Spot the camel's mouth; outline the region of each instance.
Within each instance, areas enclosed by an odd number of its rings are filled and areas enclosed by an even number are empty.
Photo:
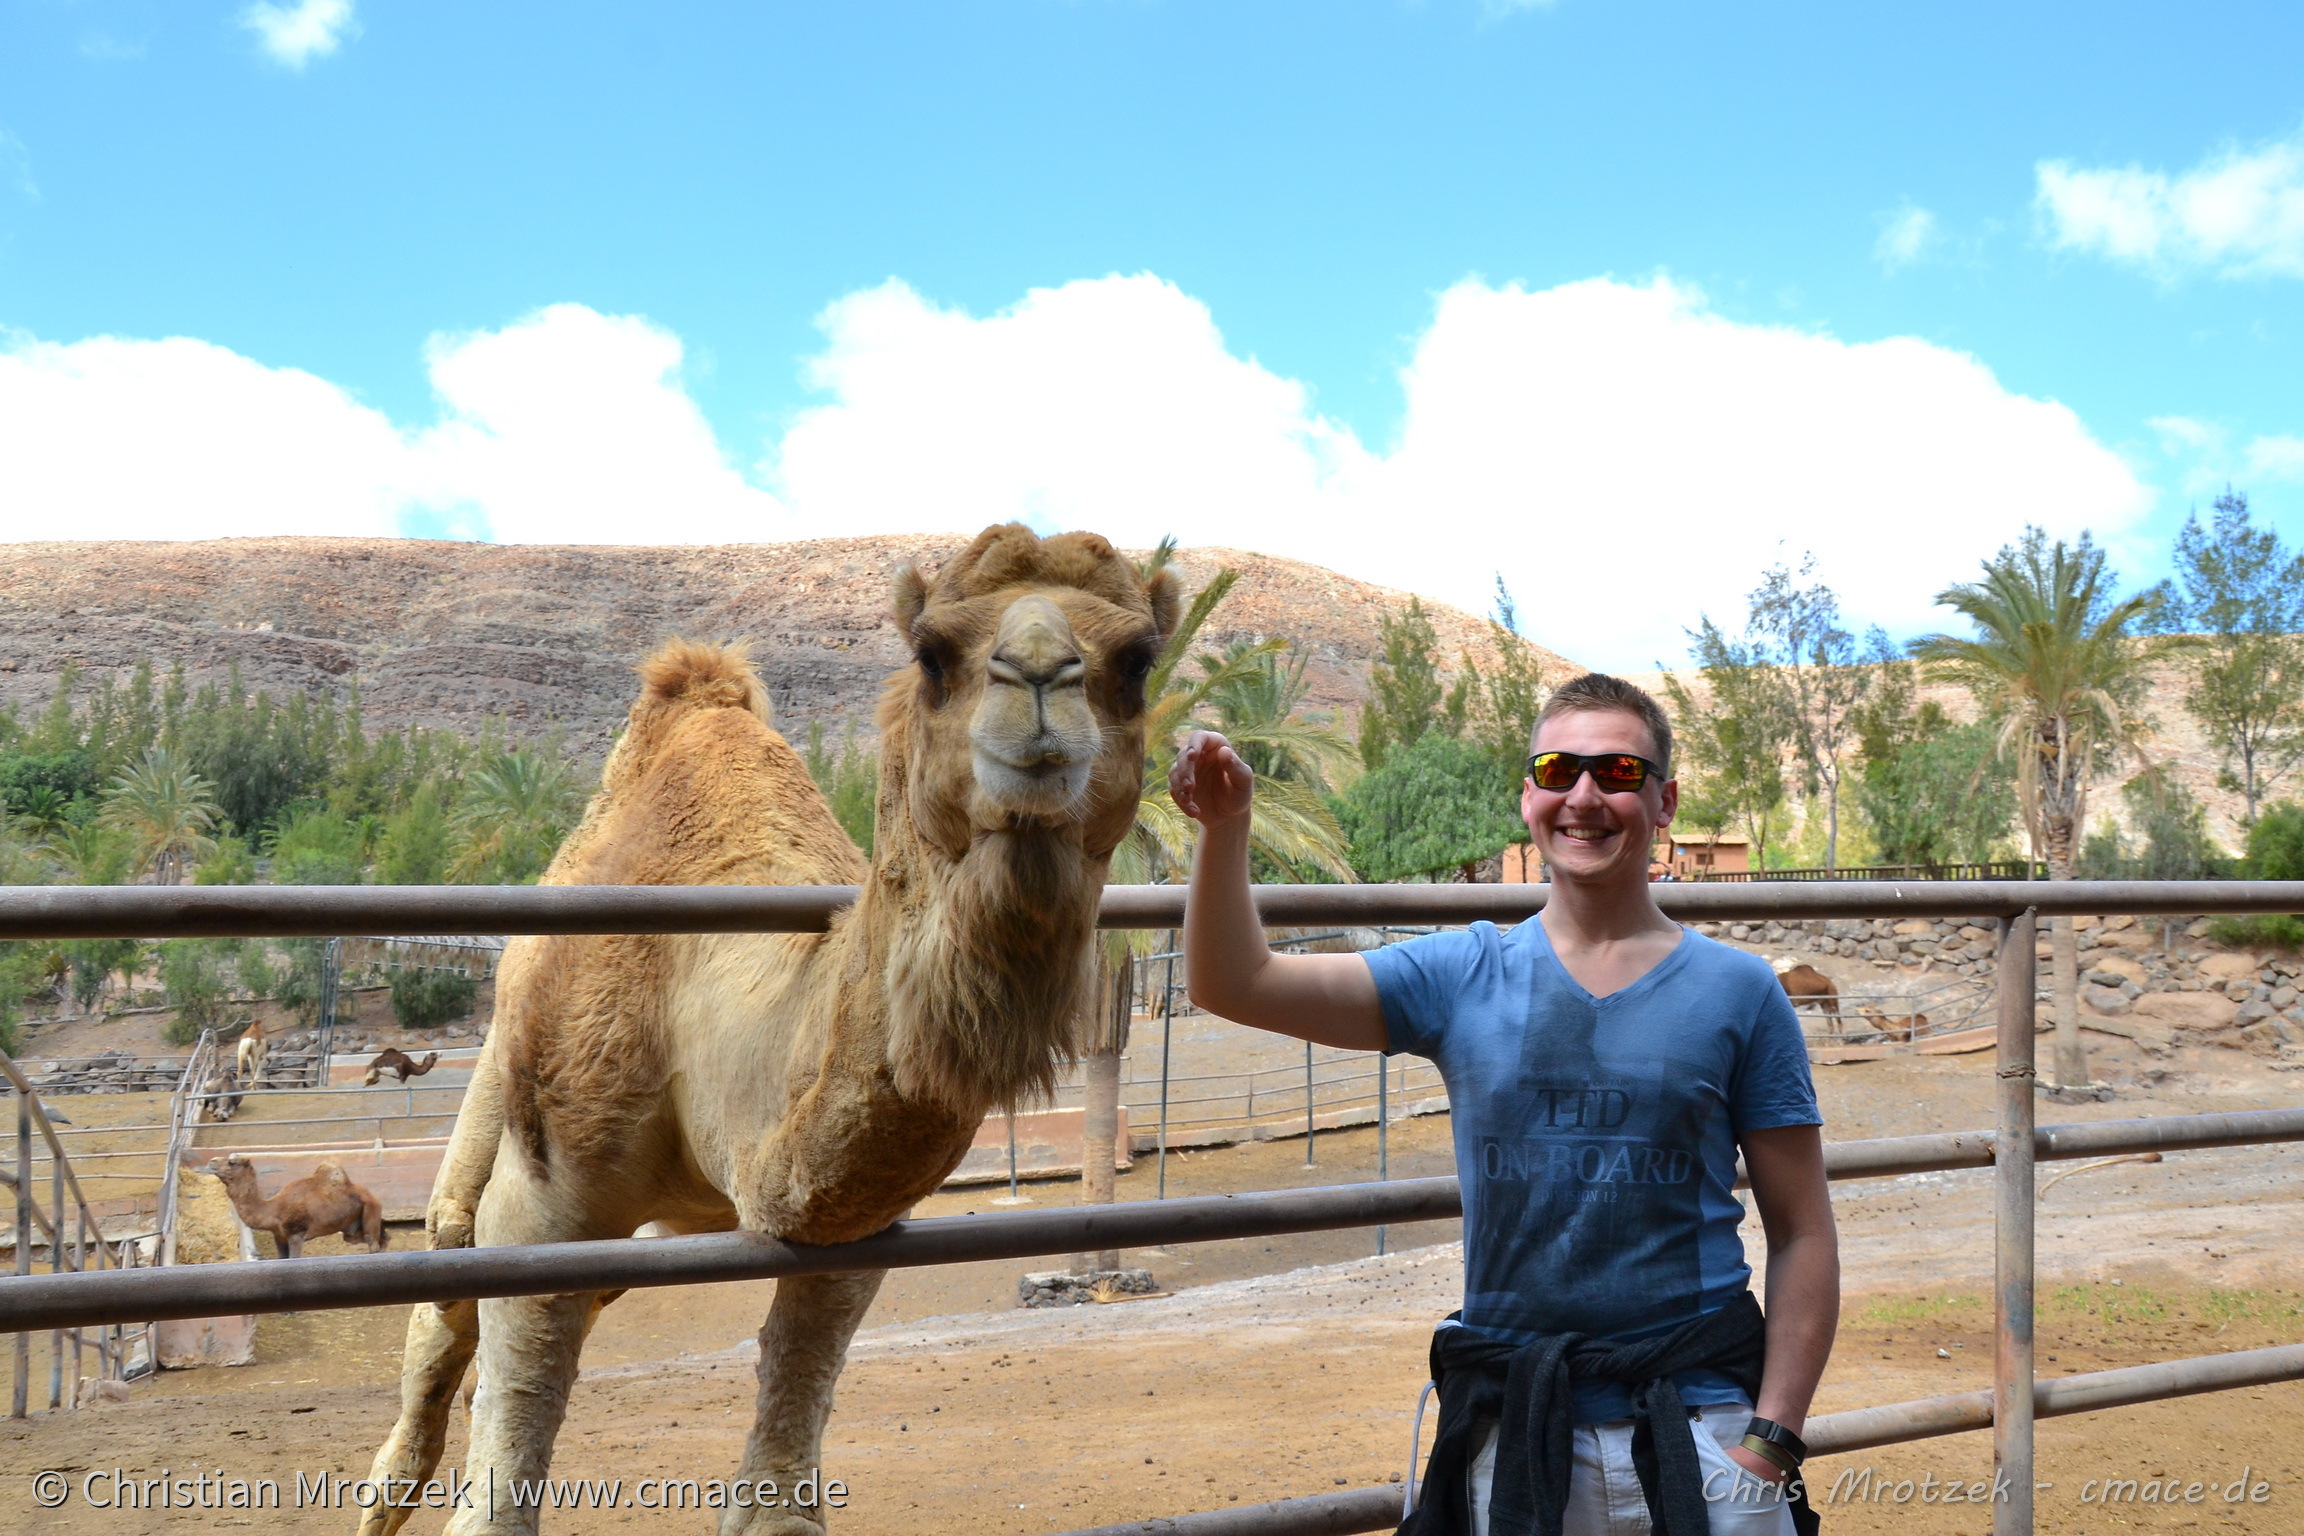
[[[994,803],[1011,814],[1054,816],[1070,813],[1087,795],[1093,771],[1093,755],[1074,751],[1050,739],[1019,751],[974,742],[972,755],[974,776],[978,788]]]

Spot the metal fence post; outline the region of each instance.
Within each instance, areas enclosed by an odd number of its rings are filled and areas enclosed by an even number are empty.
[[[1382,1052],[1377,1052],[1376,1058],[1378,1085],[1378,1182],[1388,1182],[1388,1093],[1389,1061]],[[1376,1253],[1380,1256],[1386,1252],[1386,1226],[1379,1225],[1376,1230]]]
[[[1305,1167],[1314,1167],[1314,1146],[1315,1128],[1313,1044],[1308,1040],[1305,1045],[1305,1106],[1306,1144]]]
[[[1995,1463],[1994,1536],[2032,1536],[2034,1525],[2035,1078],[2034,1051],[2036,916],[2029,910],[2003,922],[1998,960],[1997,1115],[1995,1145],[1995,1280],[1994,1445]]]
[[[14,1270],[20,1277],[31,1274],[32,1189],[31,1184],[31,1138],[28,1096],[19,1089],[15,1094],[17,1117],[16,1197]],[[30,1335],[21,1331],[14,1336],[14,1365],[10,1417],[17,1419],[28,1417]]]
[[[1173,1010],[1175,962],[1179,933],[1171,928],[1168,935],[1162,1008],[1163,1036],[1162,1040],[1156,1198],[1165,1199]]]

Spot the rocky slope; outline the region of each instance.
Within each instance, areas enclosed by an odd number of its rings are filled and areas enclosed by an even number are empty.
[[[888,613],[889,577],[907,559],[931,569],[966,542],[953,534],[711,547],[512,546],[432,541],[276,538],[195,542],[15,543],[0,564],[0,703],[27,718],[49,699],[66,664],[80,667],[84,686],[150,658],[160,671],[180,660],[195,686],[237,666],[247,685],[281,695],[307,686],[343,694],[355,683],[372,729],[415,723],[473,731],[493,715],[524,736],[561,728],[581,752],[602,750],[630,703],[635,662],[669,635],[750,639],[783,728],[797,735],[812,721],[868,727],[880,681],[907,659]],[[1405,604],[1407,596],[1295,561],[1212,547],[1185,551],[1178,563],[1192,589],[1228,565],[1243,576],[1204,634],[1213,646],[1244,637],[1284,636],[1306,649],[1313,706],[1347,712],[1360,702],[1381,616]],[[1471,615],[1435,604],[1430,610],[1445,651],[1488,654],[1487,624]],[[1548,675],[1578,670],[1544,652]]]

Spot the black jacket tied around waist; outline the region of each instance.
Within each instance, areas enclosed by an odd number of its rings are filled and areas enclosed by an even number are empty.
[[[1580,1380],[1612,1380],[1630,1388],[1634,1416],[1633,1459],[1656,1536],[1708,1536],[1709,1518],[1693,1425],[1673,1377],[1676,1372],[1705,1368],[1726,1374],[1756,1402],[1765,1352],[1764,1316],[1748,1291],[1726,1306],[1670,1332],[1630,1343],[1609,1343],[1576,1333],[1542,1335],[1525,1345],[1492,1339],[1460,1325],[1436,1329],[1429,1359],[1441,1406],[1419,1505],[1399,1528],[1399,1536],[1471,1536],[1469,1472],[1483,1422],[1499,1422],[1498,1449],[1489,1507],[1489,1536],[1562,1536],[1573,1465],[1573,1382]],[[1798,1536],[1816,1536],[1817,1518],[1797,1486],[1788,1496]]]

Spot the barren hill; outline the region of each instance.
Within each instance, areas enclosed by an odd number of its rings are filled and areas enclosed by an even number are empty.
[[[604,749],[633,696],[633,664],[667,635],[750,639],[784,730],[852,719],[867,732],[880,681],[908,659],[887,612],[890,575],[907,559],[931,570],[966,540],[932,535],[711,547],[513,546],[433,541],[281,538],[187,542],[46,542],[9,545],[0,578],[0,703],[27,717],[48,701],[66,664],[79,666],[87,685],[150,658],[161,672],[180,659],[195,687],[237,665],[247,686],[280,695],[307,687],[343,694],[355,683],[372,728],[420,724],[472,731],[499,715],[521,736],[561,727],[581,752]],[[1243,575],[1203,636],[1212,646],[1247,637],[1285,636],[1306,649],[1313,706],[1347,711],[1360,702],[1381,616],[1406,604],[1406,595],[1291,560],[1213,547],[1184,551],[1178,564],[1191,590],[1228,565]],[[1428,608],[1445,653],[1488,654],[1485,621],[1436,603]],[[1580,670],[1546,651],[1547,677]]]

